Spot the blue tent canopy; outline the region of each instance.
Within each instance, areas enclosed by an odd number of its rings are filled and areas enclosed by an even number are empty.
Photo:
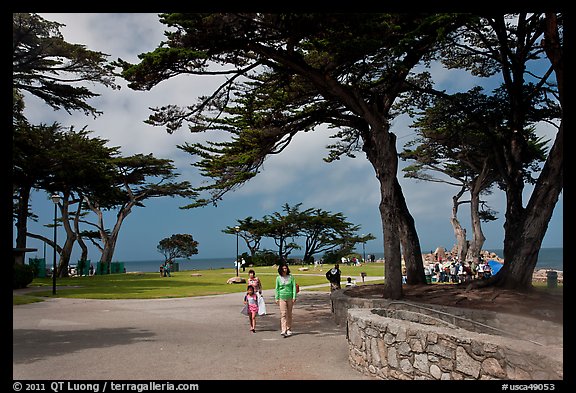
[[[495,260],[489,260],[488,263],[491,268],[492,272],[492,275],[494,275],[502,268],[503,264]]]

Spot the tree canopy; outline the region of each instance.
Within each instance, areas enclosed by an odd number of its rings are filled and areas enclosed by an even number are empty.
[[[350,253],[354,248],[356,244],[375,239],[372,234],[360,235],[356,233],[361,227],[350,223],[342,213],[333,213],[317,208],[309,208],[301,210],[302,202],[292,206],[286,203],[282,207],[282,212],[275,212],[265,215],[261,220],[257,220],[252,217],[237,220],[239,225],[232,227],[226,227],[223,232],[229,234],[237,234],[244,239],[251,252],[253,258],[259,250],[261,239],[268,237],[274,239],[278,248],[278,259],[282,259],[288,256],[292,250],[302,248],[298,243],[298,239],[304,239],[304,253],[303,260],[308,263],[313,260],[315,254],[330,252],[338,252],[344,255]]]
[[[13,13],[13,89],[20,92],[25,91],[37,97],[55,109],[64,109],[68,112],[79,110],[94,116],[102,113],[86,102],[99,95],[81,84],[85,82],[96,83],[115,89],[119,89],[115,82],[115,76],[113,72],[113,66],[107,62],[107,54],[90,50],[83,45],[67,43],[59,31],[63,24],[47,21],[36,14],[24,13]],[[15,101],[19,98],[15,94]]]
[[[167,238],[161,239],[157,247],[158,251],[164,255],[165,261],[169,263],[178,258],[188,258],[198,253],[198,242],[194,240],[192,235],[188,234],[174,234]]]
[[[198,189],[213,191],[211,198],[197,200],[198,205],[213,202],[256,175],[268,155],[281,153],[297,132],[313,130],[321,124],[337,129],[335,136],[339,141],[332,149],[330,160],[361,149],[374,167],[382,192],[381,212],[386,266],[386,296],[401,298],[401,275],[400,231],[410,283],[425,283],[420,247],[415,227],[396,177],[397,161],[395,138],[390,129],[394,101],[413,86],[427,82],[426,74],[418,75],[412,72],[415,66],[432,58],[436,44],[471,16],[458,14],[270,14],[230,13],[226,14],[161,14],[160,21],[174,29],[166,33],[168,40],[152,52],[140,55],[141,62],[135,65],[119,60],[123,75],[134,89],[149,89],[163,80],[182,74],[210,75],[226,73],[230,77],[208,97],[200,97],[199,103],[182,109],[171,105],[156,109],[147,122],[165,127],[171,133],[188,121],[193,132],[218,128],[230,132],[231,141],[181,146],[185,150],[201,157],[198,165],[205,175],[215,180],[214,184]]]
[[[267,156],[282,152],[297,132],[315,131],[320,124],[333,128],[336,142],[330,146],[328,161],[363,152],[373,167],[380,185],[381,201],[379,205],[383,231],[386,271],[384,297],[402,297],[400,261],[402,249],[406,263],[408,284],[425,283],[418,234],[397,178],[398,156],[392,121],[406,106],[425,106],[434,83],[427,68],[432,60],[440,59],[446,66],[466,69],[475,75],[486,77],[500,72],[504,78],[508,101],[505,105],[509,134],[497,158],[508,196],[505,250],[519,251],[520,244],[527,249],[528,262],[512,259],[509,277],[502,284],[511,287],[526,287],[530,264],[535,263],[534,245],[539,245],[560,187],[550,187],[550,197],[525,211],[521,203],[523,155],[527,152],[524,131],[531,120],[532,97],[553,94],[549,77],[553,71],[561,81],[562,57],[561,20],[554,14],[483,15],[461,14],[353,14],[282,14],[248,13],[180,14],[161,14],[160,21],[170,27],[166,40],[156,50],[140,55],[140,64],[118,61],[131,88],[145,90],[177,75],[228,75],[227,79],[211,94],[184,108],[169,105],[154,109],[147,122],[174,132],[187,123],[192,132],[211,130],[227,131],[230,137],[227,141],[182,145],[182,149],[200,157],[195,164],[213,183],[196,190],[212,192],[210,197],[197,199],[190,207],[217,201],[227,192],[244,183],[257,174]],[[551,177],[556,178],[561,167],[561,153],[553,147],[540,177],[539,195],[545,195]],[[540,57],[545,51],[552,64],[548,71],[538,77],[533,89],[525,81],[526,62]],[[539,230],[524,238],[516,235],[530,230],[526,224],[535,219]],[[546,213],[544,221],[536,219],[537,210],[545,208]],[[543,48],[536,43],[545,34]],[[535,240],[533,245],[523,242],[527,238]]]

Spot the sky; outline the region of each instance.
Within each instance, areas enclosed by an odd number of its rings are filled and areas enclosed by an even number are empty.
[[[283,205],[302,203],[301,209],[317,208],[334,213],[342,213],[350,223],[361,226],[358,234],[372,234],[377,238],[356,249],[360,253],[383,253],[382,227],[378,207],[380,199],[379,185],[372,167],[361,151],[355,159],[345,158],[329,164],[322,160],[328,153],[326,146],[334,142],[330,130],[320,128],[312,132],[299,133],[285,151],[266,160],[260,174],[237,190],[226,195],[218,205],[185,210],[179,208],[191,202],[182,198],[159,198],[147,200],[144,208],[135,208],[123,223],[113,261],[162,260],[163,256],[156,250],[159,241],[174,234],[190,233],[198,243],[199,253],[190,260],[230,257],[233,261],[236,254],[236,237],[222,233],[223,228],[236,225],[238,220],[251,216],[257,219],[281,210]],[[109,140],[108,146],[120,146],[122,155],[153,153],[154,157],[172,159],[179,174],[178,181],[190,181],[195,187],[206,181],[191,164],[193,157],[177,148],[179,144],[203,140],[211,135],[193,135],[184,128],[170,135],[164,129],[143,123],[151,112],[149,108],[172,104],[184,106],[194,103],[197,97],[209,93],[218,85],[219,78],[180,76],[161,83],[148,91],[134,91],[128,88],[125,81],[118,79],[120,91],[97,86],[89,87],[100,95],[88,103],[104,113],[95,119],[80,112],[55,111],[40,100],[26,95],[26,115],[33,124],[58,122],[64,126],[93,130],[92,136]],[[65,24],[60,30],[67,42],[85,45],[88,49],[109,54],[109,60],[121,59],[134,63],[138,62],[138,54],[154,50],[164,38],[165,27],[154,13],[68,13],[60,14],[40,13],[44,19]],[[455,240],[450,220],[453,195],[459,190],[452,186],[405,179],[399,171],[399,181],[415,223],[423,253],[438,247],[453,248]],[[493,193],[485,198],[492,209],[498,212],[498,220],[482,224],[486,241],[483,249],[503,249],[505,198],[503,191],[495,189]],[[45,192],[36,192],[31,199],[32,209],[39,217],[38,222],[29,221],[29,231],[53,238],[53,229],[44,226],[54,221],[54,206]],[[467,90],[479,82],[463,71],[447,71],[436,65],[431,70],[439,86],[448,90]],[[563,247],[563,192],[562,192],[541,247]],[[398,152],[415,136],[408,117],[403,115],[393,121],[391,131],[397,135]],[[46,257],[47,263],[51,262],[52,249],[44,246],[43,242],[29,238],[26,246],[39,249],[36,253],[27,253],[27,257]],[[460,208],[460,219],[470,235],[471,230],[468,210]],[[542,126],[536,132],[552,138],[555,130],[550,126]],[[113,226],[115,212],[105,213],[104,223],[109,228]],[[90,245],[89,260],[98,261],[101,253]],[[264,239],[261,247],[276,250],[273,240]],[[71,263],[79,259],[79,247],[75,247]],[[239,253],[249,251],[240,238]],[[531,188],[526,186],[525,197],[527,202]],[[64,232],[60,228],[57,238],[64,239]],[[407,164],[400,161],[400,170]],[[297,249],[292,255],[300,255]]]

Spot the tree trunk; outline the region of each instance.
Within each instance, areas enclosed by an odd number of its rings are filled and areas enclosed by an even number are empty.
[[[399,228],[400,224],[400,208],[399,204],[401,189],[396,185],[397,181],[396,175],[398,163],[395,145],[395,136],[388,132],[386,123],[373,128],[369,139],[365,140],[364,147],[368,160],[372,163],[378,180],[380,184],[381,200],[379,207],[383,230],[385,269],[384,274],[385,278],[383,298],[398,299],[402,298],[402,280],[400,238]]]
[[[27,230],[28,208],[29,201],[30,197],[31,187],[29,186],[21,186],[19,189],[19,193],[17,210],[16,231],[16,248],[26,248]],[[20,260],[19,258],[18,262],[24,263],[25,257]]]
[[[563,122],[562,120],[556,139],[537,182],[528,204],[521,225],[517,224],[513,227],[518,229],[515,233],[506,234],[516,239],[513,244],[517,247],[513,253],[505,249],[505,262],[499,274],[493,277],[492,283],[497,286],[509,289],[528,290],[532,288],[532,277],[538,258],[538,254],[556,203],[563,188]]]
[[[58,265],[58,277],[69,277],[68,268],[74,244],[76,240],[76,232],[72,228],[69,221],[70,193],[64,191],[60,209],[62,226],[65,232],[66,238],[60,254],[60,259]]]
[[[479,212],[480,204],[480,188],[477,183],[472,185],[470,192],[471,196],[471,203],[470,207],[472,231],[472,240],[469,247],[469,255],[474,263],[477,265],[480,263],[480,255],[486,237],[483,234]]]
[[[98,222],[97,226],[99,231],[102,243],[100,262],[107,264],[107,269],[110,273],[110,263],[112,260],[120,229],[124,219],[130,214],[132,208],[137,201],[137,199],[133,199],[120,209],[117,215],[117,219],[113,229],[109,235],[106,232],[103,220],[103,215],[101,210],[97,204],[90,201],[88,197],[84,196],[84,200],[88,206],[98,217]]]
[[[403,295],[402,288],[401,253],[400,248],[400,240],[398,228],[398,218],[393,208],[391,208],[393,196],[384,190],[389,184],[382,181],[381,186],[382,199],[379,208],[383,227],[385,268],[384,269],[385,277],[383,297],[390,299],[401,299]]]
[[[71,238],[72,237],[67,236],[63,246],[61,250],[60,255],[58,266],[58,277],[69,277],[68,270],[69,262],[70,260],[75,239]]]
[[[450,219],[451,224],[452,224],[457,244],[457,254],[460,261],[465,261],[467,257],[468,247],[466,236],[466,229],[462,227],[458,219],[458,211],[460,203],[462,203],[458,201],[465,191],[467,187],[463,186],[457,195],[453,196],[453,200],[452,215]]]
[[[130,203],[118,211],[120,212],[117,215],[117,220],[115,224],[113,229],[107,239],[104,245],[102,254],[100,262],[108,264],[107,265],[108,272],[110,272],[111,263],[114,253],[121,226],[125,218],[131,211],[132,204]]]
[[[109,271],[110,269],[109,267],[112,260],[114,254],[116,242],[116,239],[111,236],[107,239],[107,240],[102,252],[100,260],[101,263],[107,264],[108,268]]]
[[[88,249],[83,239],[80,234],[79,223],[79,221],[81,213],[81,209],[82,203],[80,202],[79,201],[78,206],[74,220],[74,233],[75,231],[77,241],[81,249],[81,252],[80,261],[87,261],[88,259]]]
[[[397,200],[399,219],[398,224],[401,237],[401,241],[403,248],[403,252],[406,269],[406,282],[410,285],[425,284],[427,283],[419,240],[414,221],[408,209],[398,180],[395,177],[395,193]]]

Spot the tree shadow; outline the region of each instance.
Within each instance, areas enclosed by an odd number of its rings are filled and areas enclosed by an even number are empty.
[[[13,363],[29,363],[56,356],[68,354],[90,348],[102,348],[120,345],[128,345],[140,341],[151,341],[155,334],[144,330],[133,328],[106,328],[102,329],[61,331],[37,329],[13,329]]]
[[[293,310],[293,335],[340,336],[345,332],[345,328],[336,324],[333,314],[331,310],[330,294],[325,292],[318,292],[312,291],[310,292],[300,292]],[[275,315],[264,323],[258,322],[265,330],[276,330],[280,331],[280,312],[275,310]]]

